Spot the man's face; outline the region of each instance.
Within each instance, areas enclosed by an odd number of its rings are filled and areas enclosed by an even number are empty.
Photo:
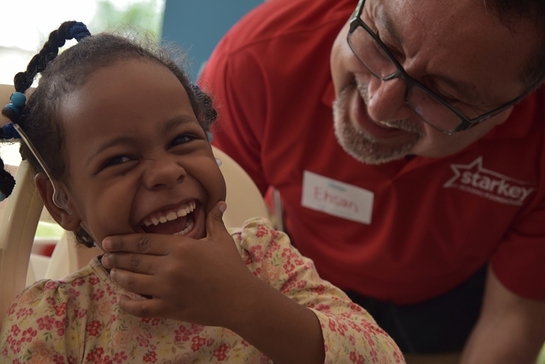
[[[423,0],[416,2],[401,0],[366,0],[361,18],[383,42],[411,77],[417,80],[457,109],[471,112],[467,116],[484,114],[514,99],[525,91],[521,76],[521,71],[533,53],[538,34],[530,22],[520,22],[515,25],[514,31],[501,24],[497,18],[477,0],[448,0],[439,2],[434,0]],[[340,143],[347,152],[362,162],[376,164],[402,158],[407,155],[417,155],[429,157],[441,157],[458,152],[482,137],[495,126],[505,121],[511,112],[511,108],[470,129],[450,136],[436,129],[424,121],[405,101],[406,82],[398,77],[384,82],[376,77],[356,57],[346,41],[349,28],[347,22],[334,43],[331,57],[332,75],[336,96],[334,107],[335,132]]]

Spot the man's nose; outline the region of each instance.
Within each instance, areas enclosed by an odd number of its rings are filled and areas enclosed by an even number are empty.
[[[405,100],[407,85],[403,79],[399,78],[395,78],[388,80],[382,80],[376,77],[372,77],[368,85],[367,112],[372,119],[377,121],[396,120],[406,119],[411,115],[412,111]]]

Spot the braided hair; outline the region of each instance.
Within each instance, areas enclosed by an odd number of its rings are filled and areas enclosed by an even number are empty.
[[[21,143],[21,157],[28,160],[35,173],[44,172],[54,180],[61,180],[66,177],[66,167],[63,161],[63,137],[62,116],[60,112],[60,106],[65,96],[84,84],[91,74],[103,67],[109,66],[117,62],[132,59],[145,59],[165,66],[176,76],[186,91],[193,109],[204,131],[208,132],[216,116],[209,96],[191,84],[184,71],[177,65],[173,52],[146,39],[131,38],[128,34],[123,36],[110,33],[102,33],[91,36],[85,25],[74,21],[64,22],[57,30],[52,32],[41,51],[32,58],[25,71],[17,74],[14,79],[15,96],[22,96],[30,88],[36,76],[40,73],[41,77],[35,90],[29,97],[28,102],[12,101],[1,112],[22,130],[40,156],[38,160],[25,143]],[[13,177],[5,170],[0,158],[0,193],[6,197],[10,194],[14,184]],[[7,140],[17,135],[8,125],[0,135],[0,140]],[[79,43],[59,54],[59,49],[70,39],[76,39]],[[40,165],[40,158],[44,162],[45,166]],[[85,243],[89,239],[79,240]]]
[[[70,21],[64,23],[56,30],[51,33],[48,40],[44,45],[41,51],[32,58],[27,67],[26,71],[17,73],[14,78],[14,84],[15,92],[10,99],[12,102],[3,107],[2,114],[15,123],[19,123],[21,119],[21,111],[24,109],[26,100],[25,93],[31,86],[37,74],[43,71],[46,67],[49,61],[55,58],[58,54],[58,49],[64,45],[66,40],[76,38],[78,41],[90,34],[85,25],[74,21]],[[15,184],[15,179],[5,170],[4,161],[0,158],[0,201],[8,197],[11,193]],[[3,126],[0,132],[0,140],[20,139],[20,135],[13,129],[13,126],[8,124]]]

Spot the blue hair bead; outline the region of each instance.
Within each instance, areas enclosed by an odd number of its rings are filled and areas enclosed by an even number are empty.
[[[7,109],[13,110],[12,111],[12,112],[18,115],[20,111],[18,107],[17,107],[12,103],[8,103],[10,104],[6,104],[4,108]]]
[[[11,110],[14,114],[19,115],[20,115],[21,111],[24,107],[26,102],[26,96],[21,92],[14,92],[10,97],[11,102],[7,104],[4,108],[7,109]]]
[[[9,123],[2,126],[3,138],[4,140],[17,139],[21,139],[20,135],[19,134],[15,129],[13,126],[13,123]],[[10,104],[9,104],[5,106],[7,107],[8,105],[12,105]]]
[[[210,132],[205,133],[207,134],[208,141],[211,143],[213,139],[213,134]]]
[[[8,196],[1,192],[0,193],[0,202],[6,199]]]
[[[18,108],[23,108],[26,102],[26,96],[21,92],[13,92],[10,98],[11,103]]]

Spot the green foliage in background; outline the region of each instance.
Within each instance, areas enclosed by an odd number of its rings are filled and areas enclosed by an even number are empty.
[[[36,237],[40,238],[44,238],[57,239],[61,237],[64,232],[64,229],[58,225],[54,223],[50,223],[42,221],[40,221],[38,225],[36,233]]]
[[[545,345],[544,345],[538,358],[537,363],[538,364],[545,364]]]
[[[146,31],[151,37],[160,38],[160,31],[162,24],[164,5],[164,0],[144,0],[132,2],[125,8],[119,9],[111,2],[107,0],[99,0],[97,3],[97,10],[89,26],[96,32],[105,31],[109,31],[121,29],[128,27],[140,31]]]

